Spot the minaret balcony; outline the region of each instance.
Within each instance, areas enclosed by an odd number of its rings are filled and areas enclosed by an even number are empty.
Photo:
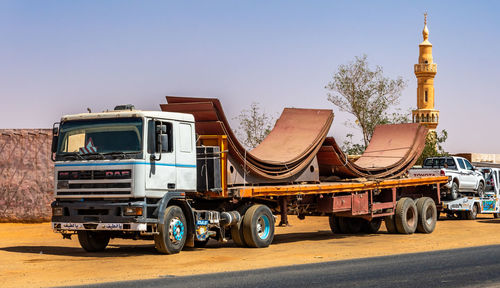
[[[433,73],[437,73],[437,65],[436,63],[432,63],[430,64],[416,64],[414,65],[414,69],[415,73],[423,73],[428,72]]]

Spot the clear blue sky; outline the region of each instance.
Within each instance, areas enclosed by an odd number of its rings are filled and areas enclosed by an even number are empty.
[[[449,131],[449,138],[445,147],[452,152],[500,153],[497,112],[500,107],[498,88],[500,80],[500,1],[229,1],[0,1],[0,95],[1,99],[0,128],[48,128],[63,115],[85,111],[88,106],[94,111],[112,109],[116,104],[131,103],[140,109],[158,110],[166,95],[219,97],[229,117],[234,117],[253,102],[258,102],[268,113],[277,114],[285,107],[324,108],[334,109],[335,119],[331,133],[341,142],[347,132],[353,132],[343,124],[353,120],[327,101],[325,86],[339,65],[366,53],[371,65],[381,65],[386,75],[392,77],[401,76],[409,82],[402,96],[400,107],[405,110],[416,106],[416,81],[412,68],[418,58],[418,44],[422,41],[423,13],[428,10],[429,39],[434,46],[434,61],[439,65],[435,80],[436,108],[440,110],[440,128]]]

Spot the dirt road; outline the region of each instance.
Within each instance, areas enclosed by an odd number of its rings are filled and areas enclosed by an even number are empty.
[[[327,217],[309,217],[302,221],[290,216],[291,227],[277,227],[275,239],[271,247],[262,249],[238,248],[231,242],[223,244],[212,241],[204,248],[186,250],[176,255],[160,255],[155,252],[153,243],[149,241],[112,240],[108,249],[102,253],[85,253],[80,247],[75,236],[72,240],[63,240],[61,236],[52,232],[49,223],[39,224],[0,224],[0,282],[3,287],[42,286],[40,287],[97,283],[113,281],[141,279],[240,270],[356,258],[477,246],[493,244],[500,244],[500,219],[494,219],[490,216],[484,216],[475,221],[457,220],[449,220],[439,221],[435,232],[431,234],[397,235],[387,234],[384,225],[378,234],[364,235],[334,235],[330,232]]]

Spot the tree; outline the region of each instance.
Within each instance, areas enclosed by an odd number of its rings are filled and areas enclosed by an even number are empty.
[[[274,117],[271,116],[262,111],[258,103],[253,102],[248,110],[246,109],[242,110],[239,115],[235,119],[239,120],[239,124],[236,133],[238,137],[247,148],[254,148],[263,141],[265,137],[269,134],[273,127],[275,122]]]
[[[448,134],[446,130],[442,130],[439,134],[434,131],[430,131],[427,136],[425,146],[423,151],[416,163],[416,165],[422,165],[424,160],[429,157],[443,156],[447,156],[450,154],[443,150],[442,144],[447,140]]]
[[[355,57],[356,60],[346,65],[340,65],[331,82],[324,87],[329,90],[328,99],[331,102],[341,110],[350,113],[356,118],[355,125],[361,129],[363,135],[364,147],[368,145],[375,127],[380,124],[386,124],[397,118],[388,112],[391,107],[398,104],[401,92],[406,86],[405,81],[400,77],[394,80],[383,76],[383,68],[377,66],[374,71],[369,68],[366,54],[361,57]]]

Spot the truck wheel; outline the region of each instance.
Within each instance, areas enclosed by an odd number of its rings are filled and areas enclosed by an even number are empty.
[[[241,247],[248,247],[248,246],[244,240],[242,225],[243,220],[241,220],[238,224],[231,226],[231,236],[236,246]]]
[[[381,216],[377,218],[373,218],[371,221],[365,220],[363,221],[362,226],[362,231],[369,234],[373,234],[377,233],[381,226],[382,220]]]
[[[105,249],[109,242],[110,238],[109,234],[105,232],[83,231],[77,231],[78,239],[81,246],[85,251],[90,252],[97,252],[105,250]]]
[[[477,191],[478,197],[483,197],[484,195],[484,183],[482,182],[480,182],[478,186],[478,187]]]
[[[470,220],[475,220],[477,216],[478,212],[478,208],[477,204],[474,204],[471,209],[471,210],[466,212],[467,219]]]
[[[452,184],[452,186],[450,190],[450,199],[452,200],[456,200],[458,197],[458,183],[454,181]]]
[[[332,232],[333,233],[340,233],[339,229],[339,225],[338,222],[339,217],[337,217],[333,214],[330,214],[329,217],[329,225]]]
[[[405,197],[397,201],[396,207],[396,211],[395,216],[396,228],[399,233],[404,234],[411,234],[415,232],[417,227],[418,221],[418,214],[416,206],[414,201],[411,198]]]
[[[398,233],[396,227],[395,221],[395,217],[392,215],[388,216],[387,215],[384,219],[385,225],[388,233],[393,234],[394,234]]]
[[[432,233],[435,229],[437,218],[437,211],[436,206],[434,200],[428,197],[422,197],[417,200],[416,205],[418,216],[418,220],[417,231],[421,233]]]
[[[175,254],[180,252],[183,248],[187,238],[187,225],[186,220],[181,208],[178,206],[173,205],[166,208],[164,214],[164,218],[163,223],[159,224],[158,227],[159,234],[154,236],[155,246],[158,252],[166,254]]]
[[[339,220],[339,225],[340,229],[343,233],[352,234],[356,234],[360,232],[362,227],[362,219],[358,218],[342,217]]]
[[[243,232],[243,237],[246,244],[251,247],[257,248],[261,248],[268,247],[272,243],[274,236],[274,217],[271,211],[267,206],[263,205],[254,205],[248,209],[244,215],[242,228]]]

